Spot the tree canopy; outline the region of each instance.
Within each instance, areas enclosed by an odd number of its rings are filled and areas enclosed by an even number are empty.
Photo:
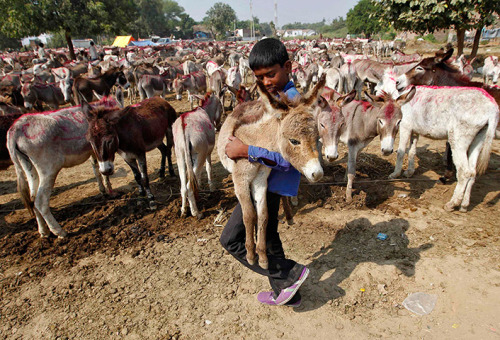
[[[225,37],[226,31],[231,30],[233,27],[234,23],[237,19],[236,14],[232,7],[229,5],[221,2],[217,2],[206,12],[206,16],[203,21],[211,28],[212,34],[216,35],[220,39]]]
[[[377,17],[378,13],[377,14],[378,9],[375,5],[371,0],[360,0],[354,8],[350,9],[347,15],[346,19],[347,27],[350,33],[359,34],[364,33],[368,37],[375,33],[378,33],[381,29],[381,25]]]
[[[0,31],[11,37],[19,38],[29,35],[37,35],[46,32],[64,31],[70,52],[71,58],[75,58],[71,40],[71,36],[81,36],[108,33],[116,34],[127,28],[136,12],[135,3],[131,0],[102,0],[98,1],[86,0],[75,1],[67,0],[40,0],[36,1],[24,0],[9,1],[5,0],[0,0],[3,10],[0,14]]]
[[[391,25],[397,30],[405,30],[423,34],[427,32],[431,33],[435,30],[453,28],[457,29],[458,45],[458,53],[462,54],[465,30],[474,28],[478,29],[477,38],[478,44],[480,31],[484,25],[490,25],[493,21],[493,13],[500,13],[500,1],[496,0],[384,0],[372,0],[380,12],[380,22]]]

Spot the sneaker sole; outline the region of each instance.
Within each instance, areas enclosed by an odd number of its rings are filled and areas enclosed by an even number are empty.
[[[290,301],[296,293],[302,284],[307,278],[310,272],[308,268],[304,268],[306,269],[305,275],[304,273],[301,278],[295,283],[298,286],[293,290],[296,291],[287,298],[287,299],[282,302],[276,305],[283,305]]]

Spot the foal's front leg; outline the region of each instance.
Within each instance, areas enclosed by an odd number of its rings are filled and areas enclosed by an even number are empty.
[[[408,154],[408,167],[406,171],[404,172],[404,176],[408,178],[412,177],[415,171],[415,158],[417,149],[417,145],[419,137],[419,135],[417,134],[411,134],[410,141],[410,146]]]

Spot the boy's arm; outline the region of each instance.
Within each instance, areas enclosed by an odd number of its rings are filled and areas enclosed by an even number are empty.
[[[226,146],[225,151],[227,156],[232,159],[247,158],[251,162],[258,162],[271,168],[276,169],[282,171],[288,171],[293,166],[282,157],[280,153],[270,151],[266,149],[254,146],[250,146],[243,143],[237,138],[233,136],[229,137],[230,142]]]

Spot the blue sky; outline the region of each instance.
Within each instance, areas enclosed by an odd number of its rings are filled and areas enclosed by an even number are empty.
[[[348,11],[356,5],[359,0],[277,0],[278,8],[278,27],[288,23],[298,22],[309,23],[321,21],[324,18],[329,21],[340,16],[345,17]],[[194,20],[201,21],[210,7],[217,2],[227,3],[234,9],[239,20],[247,20],[251,18],[249,0],[176,0]],[[268,22],[274,20],[274,0],[252,0],[253,10],[254,16],[259,18],[261,22]]]

